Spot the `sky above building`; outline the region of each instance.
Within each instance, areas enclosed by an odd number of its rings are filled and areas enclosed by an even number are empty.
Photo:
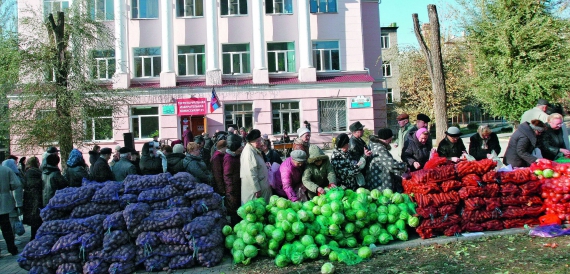
[[[380,6],[380,20],[381,26],[388,26],[392,23],[396,23],[398,27],[398,45],[401,47],[411,46],[418,47],[418,43],[413,30],[412,14],[417,12],[420,25],[429,22],[427,7],[430,4],[435,4],[437,8],[440,24],[441,34],[445,35],[452,32],[452,25],[450,24],[449,15],[450,5],[456,2],[452,0],[382,0]]]

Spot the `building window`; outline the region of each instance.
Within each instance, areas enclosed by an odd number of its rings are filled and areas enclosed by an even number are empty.
[[[310,12],[313,13],[333,13],[337,12],[337,1],[335,0],[310,0]]]
[[[282,134],[285,130],[288,132],[293,132],[299,128],[301,119],[300,117],[299,102],[276,102],[272,104],[273,133],[274,134]]]
[[[382,49],[386,49],[390,48],[390,39],[389,34],[382,34],[381,37],[381,47]]]
[[[114,50],[92,50],[93,63],[91,69],[91,75],[92,79],[97,79],[102,80],[111,79],[115,73],[116,68],[115,61],[115,54]]]
[[[85,120],[85,141],[104,141],[113,140],[113,124],[112,109],[97,109],[88,111],[86,117],[91,117]]]
[[[131,4],[132,10],[132,18],[139,19],[157,19],[158,17],[159,8],[158,4],[158,0],[132,0]]]
[[[93,19],[97,20],[110,21],[114,20],[114,0],[94,0],[94,4],[91,9],[91,15]]]
[[[313,64],[317,71],[340,71],[339,41],[313,41]]]
[[[247,0],[221,0],[220,7],[221,5],[221,15],[247,15]]]
[[[143,107],[135,107],[131,108],[130,121],[131,119],[131,130],[133,133],[135,139],[149,139],[153,133],[159,131],[159,107],[149,106]]]
[[[346,100],[321,100],[318,102],[319,122],[320,132],[332,132],[347,131],[347,111]]]
[[[266,14],[292,14],[293,12],[292,4],[292,0],[266,0]]]
[[[194,17],[203,16],[203,0],[177,0],[177,16],[180,17]]]
[[[386,104],[393,104],[393,92],[391,88],[388,88],[386,92]]]
[[[154,48],[134,48],[134,57],[135,77],[159,77],[161,70],[161,47],[156,47]]]
[[[293,42],[285,42],[281,43],[267,43],[268,59],[268,66],[269,72],[295,72],[296,68],[295,63],[295,51]]]
[[[205,75],[205,47],[202,45],[195,46],[178,46],[178,72],[180,76],[191,75]]]
[[[241,103],[239,104],[224,104],[225,123],[226,127],[228,125],[235,124],[239,127],[244,127],[248,130],[253,128],[254,124],[253,123],[253,103]]]
[[[46,15],[50,14],[50,13],[55,15],[55,13],[62,11],[64,11],[69,8],[69,1],[67,0],[44,0],[44,14]]]
[[[392,75],[391,70],[391,66],[390,62],[386,61],[385,60],[382,64],[382,68],[383,76],[386,77],[391,77]]]
[[[237,74],[250,73],[250,60],[249,44],[227,44],[222,46],[223,68],[223,74]]]

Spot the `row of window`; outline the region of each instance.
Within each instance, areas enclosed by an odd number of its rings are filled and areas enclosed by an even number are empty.
[[[319,132],[338,132],[347,130],[347,109],[346,100],[339,99],[337,100],[320,100],[318,103],[319,121]],[[160,129],[159,118],[159,106],[141,106],[130,108],[130,128],[134,135],[134,139],[148,139],[152,134]],[[272,103],[272,134],[281,134],[285,131],[290,132],[295,132],[301,125],[301,120],[299,102],[276,102]],[[87,141],[106,141],[113,140],[113,131],[112,112],[109,108],[95,112],[88,116],[95,117],[85,122],[85,129],[89,138]],[[254,128],[255,126],[254,122],[253,103],[240,103],[236,104],[224,104],[224,118],[225,125],[235,124],[239,127]]]
[[[249,44],[224,44],[222,48],[222,61],[223,75],[251,73],[250,53]],[[187,46],[178,46],[177,56],[178,60],[178,76],[205,75],[206,67],[205,45],[189,45]],[[296,71],[295,54],[295,46],[293,42],[282,42],[280,43],[267,43],[268,72],[273,73]],[[159,77],[161,70],[161,47],[137,48],[133,49],[134,63],[134,77]],[[319,71],[340,71],[339,41],[313,41],[313,65]],[[115,72],[115,50],[97,50],[92,52],[94,60],[91,71],[93,79],[111,79]]]
[[[135,19],[157,19],[159,10],[159,0],[131,0],[131,17]],[[204,0],[176,0],[176,17],[200,17],[204,16]],[[114,20],[114,0],[93,0],[92,5],[90,8],[92,18],[99,20]],[[247,15],[248,11],[247,0],[220,0],[220,13],[222,16],[235,15]],[[293,14],[293,0],[267,0],[265,4],[265,10],[266,14]],[[337,0],[310,0],[310,13],[337,13]],[[69,0],[44,0],[44,10],[45,14],[54,13],[69,8]]]

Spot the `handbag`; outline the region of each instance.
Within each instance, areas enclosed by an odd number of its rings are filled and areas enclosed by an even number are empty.
[[[17,218],[17,221],[14,221],[13,228],[14,226],[14,233],[19,236],[21,236],[25,234],[25,229],[21,221],[19,215]]]

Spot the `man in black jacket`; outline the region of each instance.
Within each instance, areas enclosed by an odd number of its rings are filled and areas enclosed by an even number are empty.
[[[351,157],[352,161],[358,162],[363,156],[366,161],[366,167],[362,170],[363,174],[368,168],[367,167],[370,162],[372,153],[366,143],[362,138],[364,131],[364,127],[358,120],[349,126],[349,130],[352,132],[352,136],[350,137],[349,146],[349,153]]]
[[[92,168],[92,172],[91,176],[92,180],[99,182],[103,182],[107,181],[114,180],[114,175],[108,163],[112,153],[112,149],[107,147],[100,150],[100,156],[95,163]]]
[[[461,138],[461,133],[458,127],[449,127],[447,131],[445,132],[446,136],[438,145],[437,151],[440,157],[445,157],[449,160],[454,162],[458,162],[460,158],[466,152],[466,148]]]

